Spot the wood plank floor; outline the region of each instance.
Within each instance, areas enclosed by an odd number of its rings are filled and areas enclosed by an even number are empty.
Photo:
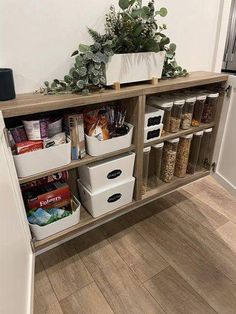
[[[211,178],[207,177],[165,197],[138,209],[37,257],[36,261],[34,314],[75,314],[138,313],[142,314],[157,313],[169,313],[198,314],[218,313],[223,314],[236,313],[236,200],[230,195]]]

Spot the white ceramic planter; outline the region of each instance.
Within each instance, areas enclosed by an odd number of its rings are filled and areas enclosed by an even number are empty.
[[[107,86],[111,85],[116,82],[123,83],[129,83],[141,81],[150,80],[154,77],[161,78],[164,62],[165,54],[165,50],[157,53],[153,52],[130,53],[126,54],[116,54],[111,57],[109,61],[106,65],[106,84]]]

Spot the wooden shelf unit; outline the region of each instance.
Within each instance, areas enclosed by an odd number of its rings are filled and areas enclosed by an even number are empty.
[[[123,87],[119,90],[113,90],[109,89],[101,93],[93,93],[87,96],[75,95],[57,95],[47,96],[31,94],[26,94],[18,96],[15,100],[8,101],[0,103],[0,109],[6,121],[10,118],[42,112],[71,108],[78,108],[110,101],[115,101],[120,100],[127,105],[127,121],[134,125],[133,143],[132,146],[126,149],[96,157],[86,156],[83,160],[73,161],[67,165],[62,167],[28,177],[19,179],[20,184],[60,171],[73,169],[85,164],[100,160],[126,152],[135,150],[136,156],[134,171],[134,175],[136,179],[133,202],[123,207],[117,209],[97,218],[92,218],[82,207],[80,223],[70,228],[56,234],[43,240],[34,242],[34,249],[39,252],[48,248],[52,245],[59,242],[65,241],[70,238],[83,233],[93,228],[150,202],[187,184],[210,174],[210,171],[204,170],[196,173],[192,175],[188,175],[184,178],[175,178],[171,183],[161,184],[159,188],[151,189],[143,197],[141,193],[142,179],[143,157],[143,148],[166,140],[184,135],[208,128],[213,127],[212,141],[210,149],[210,157],[212,158],[224,97],[224,86],[228,77],[224,74],[218,74],[206,72],[195,72],[184,78],[180,78],[167,80],[161,80],[156,86],[149,84],[140,84]],[[144,131],[144,118],[146,99],[147,95],[170,92],[191,87],[197,87],[202,85],[204,88],[215,87],[220,90],[220,95],[217,106],[215,121],[209,124],[202,124],[198,127],[195,127],[188,130],[182,130],[173,134],[167,134],[157,140],[145,144],[143,143]]]

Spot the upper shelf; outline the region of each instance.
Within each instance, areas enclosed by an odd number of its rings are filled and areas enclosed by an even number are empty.
[[[175,90],[185,88],[227,81],[228,77],[226,74],[220,74],[208,72],[199,72],[190,73],[186,78],[180,78],[164,80],[160,80],[157,85],[145,84],[142,83],[130,86],[131,85],[123,87],[119,90],[108,89],[103,92],[94,92],[87,96],[73,94],[59,95],[45,95],[29,93],[17,95],[16,99],[2,102],[0,100],[0,110],[5,118],[18,116],[42,112],[46,112],[52,110],[57,110],[66,108],[70,108],[103,102],[112,101],[120,99],[128,98],[157,93]]]

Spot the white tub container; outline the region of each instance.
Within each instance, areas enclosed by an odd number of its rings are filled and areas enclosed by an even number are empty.
[[[96,137],[92,137],[85,134],[86,140],[87,149],[87,153],[91,156],[99,156],[108,153],[116,151],[122,149],[127,148],[132,144],[133,127],[131,124],[127,123],[125,124],[129,126],[129,132],[125,135],[110,139],[102,141],[98,140]]]
[[[150,127],[148,127],[144,129],[144,143],[147,143],[155,140],[161,137],[162,130],[163,128],[163,124],[161,124],[156,126]]]
[[[129,83],[150,80],[154,77],[161,78],[164,62],[166,52],[162,51],[157,53],[153,52],[128,53],[126,54],[116,54],[111,57],[109,61],[106,65],[106,85],[108,86],[114,84],[115,82],[124,83]]]
[[[81,183],[89,189],[90,191],[95,192],[99,191],[125,181],[133,176],[133,172],[135,157],[135,153],[130,152],[119,156],[110,158],[106,160],[93,163],[78,168],[79,175]]]
[[[103,191],[93,192],[89,191],[86,187],[82,185],[78,179],[78,184],[81,200],[83,205],[91,214],[95,218],[104,214],[119,207],[123,206],[131,202],[132,202],[135,179],[134,176],[125,182],[120,183],[110,188],[102,190]]]
[[[71,161],[71,143],[70,141],[67,143],[56,146],[53,146],[49,148],[35,151],[19,155],[15,155],[13,156],[18,175],[20,178],[32,175],[63,166],[69,164]]]
[[[158,109],[152,106],[148,105],[146,105],[145,110],[144,127],[144,128],[149,127],[156,126],[162,124],[164,112],[164,110]]]
[[[32,232],[36,240],[40,240],[48,237],[59,232],[68,228],[80,222],[80,208],[81,206],[79,201],[74,197],[72,201],[72,205],[73,213],[70,215],[66,217],[44,226],[40,226],[32,224],[29,224]]]

